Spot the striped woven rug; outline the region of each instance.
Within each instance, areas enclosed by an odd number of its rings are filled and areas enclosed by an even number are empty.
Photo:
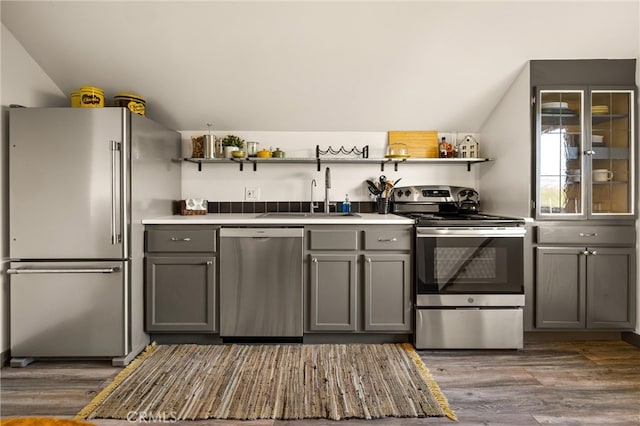
[[[262,419],[280,419],[284,420],[325,418],[336,420],[353,418],[416,417],[446,416],[456,419],[438,386],[410,344],[350,344],[338,345],[152,345],[126,368],[77,415],[76,419],[138,419],[141,412],[150,419],[181,420],[225,419],[247,420]]]

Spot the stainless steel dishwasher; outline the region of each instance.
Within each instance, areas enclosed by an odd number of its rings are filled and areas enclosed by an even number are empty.
[[[303,337],[303,228],[221,228],[220,234],[220,337],[225,338],[268,338]]]

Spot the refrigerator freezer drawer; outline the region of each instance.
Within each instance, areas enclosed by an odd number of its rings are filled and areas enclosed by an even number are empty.
[[[13,262],[8,271],[10,277],[11,357],[110,357],[125,356],[128,350],[125,309],[127,262],[103,262],[25,263]]]
[[[523,308],[449,309],[416,309],[415,344],[416,349],[521,349],[523,345]]]

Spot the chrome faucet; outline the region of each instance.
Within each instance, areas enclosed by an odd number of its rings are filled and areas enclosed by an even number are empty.
[[[325,190],[324,209],[325,213],[329,213],[330,212],[329,199],[329,190],[331,187],[331,178],[330,169],[331,168],[327,167],[325,173]]]
[[[318,207],[317,203],[314,203],[314,195],[313,197],[314,191],[313,187],[317,187],[317,183],[315,179],[312,179],[311,184],[311,190],[310,209],[310,213],[314,213],[314,209]]]

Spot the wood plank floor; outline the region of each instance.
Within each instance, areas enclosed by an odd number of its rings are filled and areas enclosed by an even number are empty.
[[[640,425],[640,349],[621,341],[599,341],[595,342],[570,342],[528,343],[522,351],[418,351],[441,388],[462,425]],[[105,362],[36,362],[24,369],[4,367],[0,372],[0,414],[3,418],[25,416],[44,416],[71,417],[85,405],[120,370]],[[311,421],[260,421],[250,422],[216,421],[181,422],[190,426],[217,425],[269,426],[336,425],[334,421],[315,420]],[[375,421],[349,420],[347,424],[409,425],[426,424],[456,424],[445,418],[422,419],[386,419]],[[110,420],[96,420],[95,424],[102,426],[125,426],[134,422]]]

